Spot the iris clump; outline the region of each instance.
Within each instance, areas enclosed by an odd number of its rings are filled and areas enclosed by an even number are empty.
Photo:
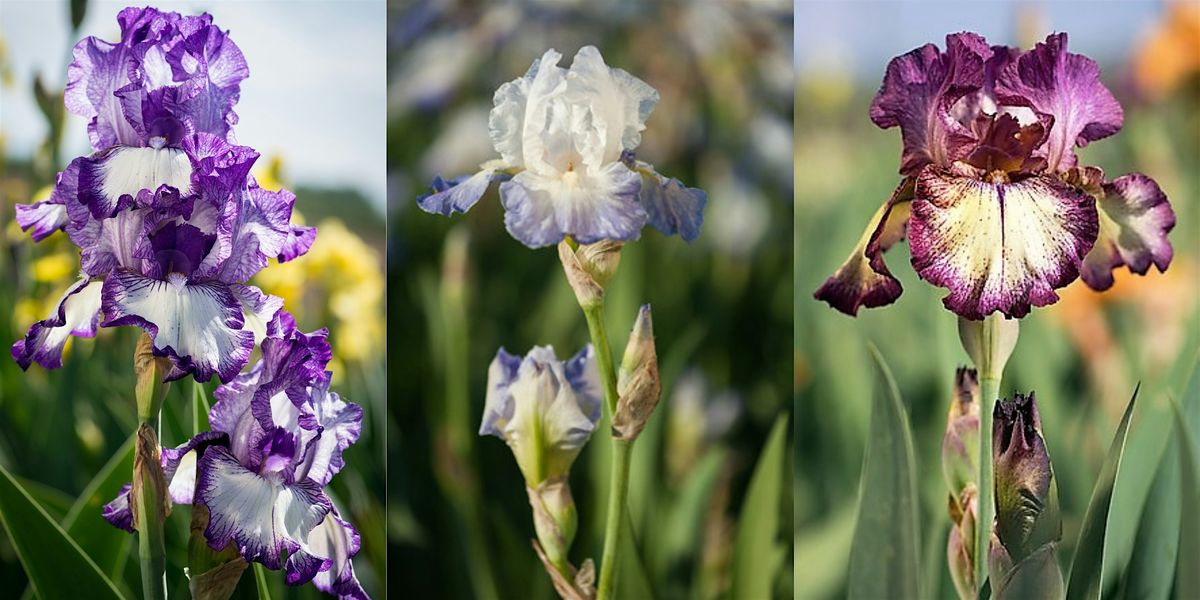
[[[1094,290],[1105,290],[1113,284],[1112,271],[1122,266],[1142,275],[1153,265],[1163,272],[1174,254],[1167,236],[1176,218],[1164,192],[1152,178],[1138,172],[1110,179],[1100,168],[1081,164],[1074,149],[1117,133],[1123,125],[1123,109],[1101,81],[1098,65],[1088,57],[1068,52],[1066,33],[1052,34],[1029,51],[990,45],[976,33],[947,35],[945,51],[930,43],[893,59],[870,109],[871,120],[881,128],[900,127],[903,145],[899,171],[903,178],[893,195],[878,209],[858,245],[840,268],[814,294],[845,314],[894,302],[903,290],[884,262],[883,252],[908,236],[914,270],[924,280],[949,292],[942,301],[946,308],[966,319],[979,320],[994,312],[1019,319],[1035,307],[1056,303],[1058,290],[1080,277]]]

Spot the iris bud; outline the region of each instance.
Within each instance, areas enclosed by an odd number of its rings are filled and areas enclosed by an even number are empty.
[[[535,528],[538,539],[550,563],[559,568],[567,564],[567,554],[577,530],[577,514],[567,477],[561,476],[543,482],[535,487],[527,487],[527,492],[533,512]]]
[[[970,483],[957,495],[951,494],[949,498],[949,508],[952,524],[947,545],[947,558],[952,581],[961,599],[975,598],[974,555],[974,542],[977,523],[977,501],[978,495],[974,484]]]
[[[642,305],[634,325],[622,359],[618,375],[617,389],[619,397],[612,425],[614,438],[633,441],[639,435],[657,404],[662,393],[652,326],[650,305]]]
[[[961,490],[969,483],[974,482],[978,469],[980,414],[980,392],[975,369],[959,368],[955,375],[954,397],[949,412],[942,447],[942,460],[943,472],[947,485],[952,492]]]
[[[618,241],[604,240],[590,244],[577,245],[565,239],[558,246],[560,261],[563,265],[564,271],[581,307],[587,308],[599,306],[602,301],[605,288],[616,272],[620,259],[620,253],[623,243]]]

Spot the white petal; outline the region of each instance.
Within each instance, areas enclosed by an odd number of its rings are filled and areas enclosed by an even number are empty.
[[[191,176],[192,170],[190,160],[182,150],[172,148],[130,147],[117,147],[99,166],[101,177],[101,191],[108,198],[114,202],[123,195],[136,196],[141,189],[155,191],[163,184],[175,187],[184,197],[191,192]]]

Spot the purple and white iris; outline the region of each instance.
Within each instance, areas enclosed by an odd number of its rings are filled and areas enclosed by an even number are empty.
[[[557,66],[562,56],[553,49],[534,62],[525,75],[501,86],[496,92],[489,121],[490,137],[500,158],[485,162],[478,173],[449,180],[434,179],[432,193],[417,199],[424,211],[448,216],[471,209],[491,187],[498,185],[507,229],[514,238],[531,248],[555,245],[568,235],[584,245],[604,240],[636,240],[647,223],[666,234],[677,234],[689,242],[698,236],[708,195],[657,173],[651,164],[635,160],[633,150],[639,145],[646,121],[659,99],[657,91],[625,71],[608,67],[595,47],[580,48],[569,70]]]
[[[329,390],[330,375],[325,369],[331,355],[325,329],[307,334],[297,331],[289,313],[280,314],[280,335],[263,339],[262,358],[251,369],[215,390],[216,401],[208,415],[212,432],[204,432],[179,447],[162,451],[162,465],[173,503],[202,504],[209,509],[209,524],[204,534],[210,546],[218,551],[232,543],[245,560],[284,570],[287,583],[295,586],[312,580],[317,588],[343,598],[366,598],[353,570],[351,558],[360,550],[358,530],[340,516],[324,489],[344,465],[343,451],[360,437],[362,410]],[[105,508],[104,517],[115,526],[132,531],[127,488]]]
[[[273,258],[284,261],[304,254],[315,238],[315,229],[289,224],[295,196],[287,191],[272,192],[260,188],[248,172],[259,153],[234,143],[232,127],[238,120],[232,109],[249,69],[240,50],[208,15],[183,16],[150,8],[127,8],[118,15],[122,39],[114,44],[89,36],[76,45],[64,97],[68,110],[89,119],[89,136],[95,153],[75,159],[58,177],[52,196],[42,203],[17,206],[17,223],[39,240],[62,228],[81,251],[81,278],[63,297],[54,315],[33,325],[26,336],[12,345],[12,357],[24,368],[35,362],[46,368],[58,368],[68,336],[93,337],[97,328],[136,324],[152,336],[155,355],[170,357],[173,365],[168,380],[191,374],[201,382],[215,375],[228,382],[246,365],[255,344],[276,333],[282,301],[244,283]]]
[[[901,285],[884,264],[883,252],[908,235],[914,269],[923,280],[949,290],[943,305],[962,317],[977,320],[997,311],[1009,317],[1023,317],[1034,306],[1051,305],[1059,299],[1056,290],[1081,277],[1092,289],[1103,290],[1113,285],[1112,270],[1123,265],[1144,275],[1152,264],[1162,271],[1169,266],[1173,252],[1167,236],[1176,218],[1161,188],[1150,178],[1137,172],[1108,181],[1098,167],[1080,166],[1074,148],[1116,133],[1123,124],[1123,109],[1100,80],[1097,63],[1084,56],[1067,52],[1067,34],[1054,34],[1027,52],[1004,46],[990,46],[979,34],[961,33],[947,36],[945,52],[930,43],[892,60],[870,110],[871,120],[881,128],[900,127],[903,143],[900,172],[905,177],[891,198],[879,208],[849,259],[815,292],[815,297],[852,316],[861,308],[888,305],[901,295]]]

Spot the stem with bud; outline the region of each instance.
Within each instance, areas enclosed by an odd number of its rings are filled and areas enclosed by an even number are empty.
[[[165,478],[161,466],[161,449],[158,435],[161,409],[170,384],[162,382],[169,368],[168,360],[153,355],[152,342],[148,334],[142,334],[135,351],[134,362],[137,381],[135,391],[139,422],[135,451],[134,469],[130,494],[130,506],[137,535],[143,597],[149,600],[166,600],[166,573],[164,537],[164,524],[169,508]]]

